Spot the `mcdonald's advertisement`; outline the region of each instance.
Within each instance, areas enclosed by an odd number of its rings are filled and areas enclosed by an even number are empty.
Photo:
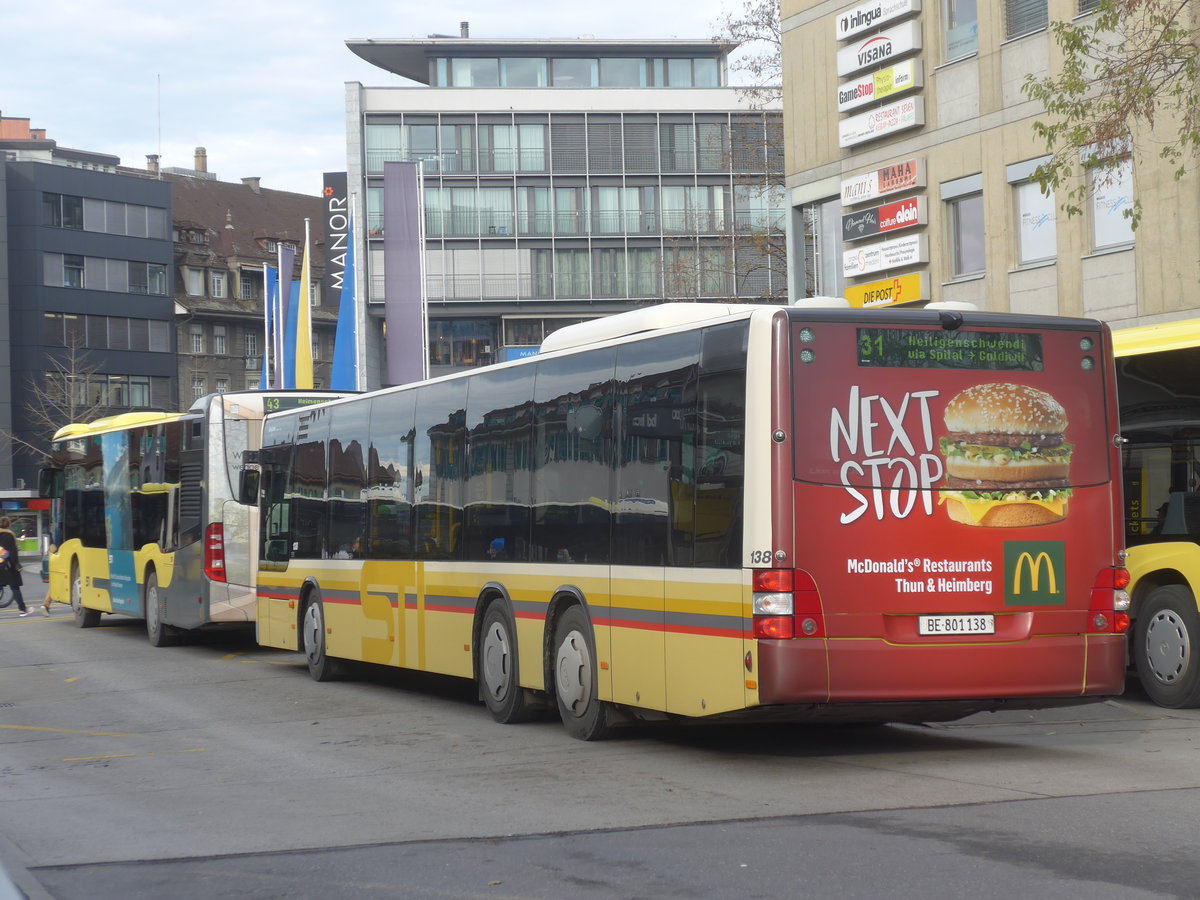
[[[993,326],[913,328],[840,323],[808,329],[809,363],[802,362],[793,401],[795,422],[809,423],[809,437],[795,448],[796,485],[793,502],[806,541],[805,560],[818,560],[814,579],[860,598],[865,609],[887,595],[889,610],[922,614],[921,636],[1006,633],[1017,621],[997,614],[1016,608],[1087,608],[1097,571],[1115,564],[1121,504],[1109,403],[1099,330],[1016,330]]]

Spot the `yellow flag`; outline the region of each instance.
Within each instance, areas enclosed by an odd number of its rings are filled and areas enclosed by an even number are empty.
[[[300,288],[298,300],[295,357],[295,388],[311,390],[314,388],[313,357],[312,351],[311,290],[309,219],[305,218],[305,243],[301,269]]]

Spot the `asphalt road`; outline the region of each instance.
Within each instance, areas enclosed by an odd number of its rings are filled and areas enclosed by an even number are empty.
[[[1034,713],[987,714],[939,726],[657,728],[632,730],[607,743],[580,744],[551,721],[506,727],[491,722],[469,684],[379,670],[342,684],[314,684],[298,655],[258,648],[247,631],[209,632],[180,648],[149,647],[140,622],[107,618],[100,629],[76,630],[65,607],[18,620],[12,607],[0,611],[0,856],[19,889],[30,898],[492,898],[1012,897],[1137,898],[1200,896],[1200,711],[1161,711],[1134,693],[1115,701]]]

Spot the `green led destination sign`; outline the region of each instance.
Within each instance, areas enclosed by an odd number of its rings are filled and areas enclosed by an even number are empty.
[[[950,332],[939,329],[859,328],[857,332],[858,365],[862,367],[883,368],[922,368],[1041,372],[1044,364],[1041,335],[1028,333],[973,331],[962,330]]]

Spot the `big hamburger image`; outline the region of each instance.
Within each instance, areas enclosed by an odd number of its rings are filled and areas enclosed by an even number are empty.
[[[1047,392],[1024,385],[1009,383],[985,383],[968,388],[949,400],[944,415],[947,434],[939,443],[945,458],[946,486],[940,498],[952,520],[971,526],[1018,527],[1049,524],[1065,518],[1070,495],[1068,475],[1073,446],[1063,439],[1068,422],[1064,407]]]

